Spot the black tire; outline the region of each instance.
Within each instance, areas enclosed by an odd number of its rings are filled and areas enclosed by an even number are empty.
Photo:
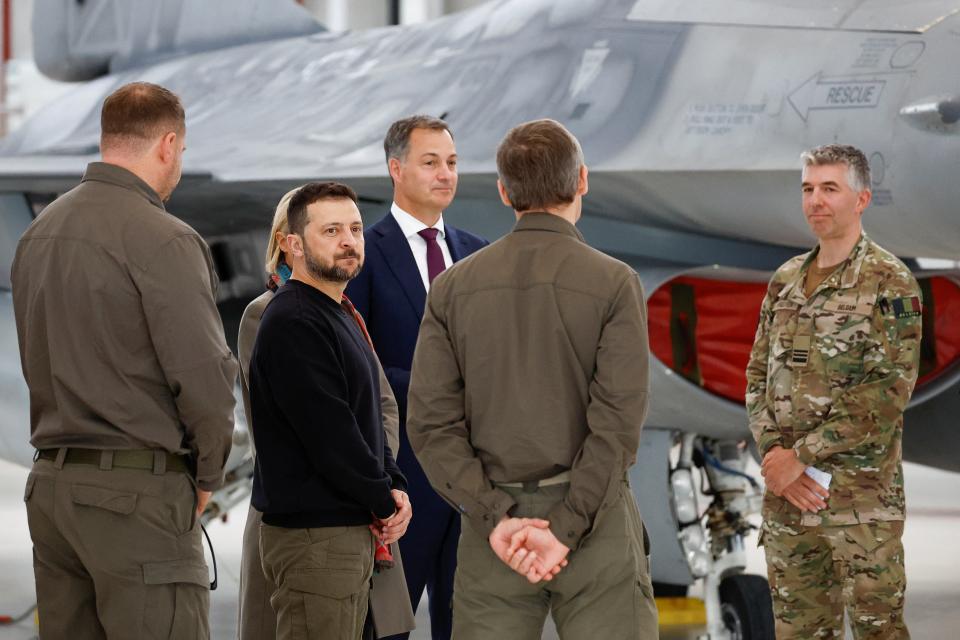
[[[724,624],[731,635],[732,640],[775,640],[774,624],[771,599],[768,582],[765,578],[756,575],[736,574],[722,580],[719,591],[721,603],[721,612]]]

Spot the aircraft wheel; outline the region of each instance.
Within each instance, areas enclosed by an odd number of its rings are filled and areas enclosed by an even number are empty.
[[[721,613],[724,626],[730,633],[732,640],[771,640],[775,637],[771,598],[767,580],[758,575],[736,574],[723,579],[720,586]]]

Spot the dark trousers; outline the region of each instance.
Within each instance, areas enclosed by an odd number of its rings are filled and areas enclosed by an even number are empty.
[[[432,488],[410,447],[405,428],[400,431],[401,441],[398,463],[408,482],[408,491],[414,511],[408,530],[399,543],[404,562],[405,575],[412,608],[416,611],[425,587],[429,600],[432,640],[449,640],[452,632],[452,600],[458,541],[460,536],[460,514],[447,504]],[[388,640],[405,640],[410,634],[392,635]]]

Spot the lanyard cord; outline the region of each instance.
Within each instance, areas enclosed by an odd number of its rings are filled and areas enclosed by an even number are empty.
[[[201,521],[200,525],[207,542],[211,555],[214,571],[214,576],[213,580],[210,584],[210,590],[213,591],[217,589],[218,583],[218,572],[215,554],[213,548],[211,540]]]

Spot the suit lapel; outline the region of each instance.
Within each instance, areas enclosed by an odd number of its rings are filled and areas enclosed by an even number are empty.
[[[408,242],[401,229],[392,214],[387,213],[378,232],[381,236],[378,247],[383,255],[388,266],[394,274],[415,311],[418,320],[422,320],[426,297],[426,292],[423,286],[423,282]]]
[[[462,251],[460,235],[456,229],[450,226],[445,224],[445,240],[449,249],[453,263],[460,261],[464,257]]]

